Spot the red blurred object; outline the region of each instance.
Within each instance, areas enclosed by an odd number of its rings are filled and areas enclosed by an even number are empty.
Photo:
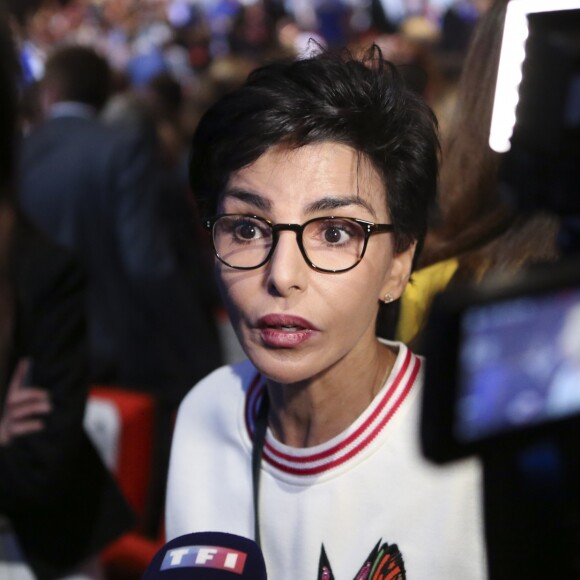
[[[93,386],[90,390],[86,426],[105,462],[114,474],[127,500],[136,513],[137,523],[135,529],[124,535],[107,547],[101,556],[109,578],[128,580],[140,577],[157,551],[165,543],[163,530],[157,538],[148,537],[143,530],[147,515],[150,487],[152,479],[155,418],[155,399],[147,394],[129,391],[116,386]]]

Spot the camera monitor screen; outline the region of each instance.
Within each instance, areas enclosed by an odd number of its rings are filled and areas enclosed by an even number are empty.
[[[580,289],[562,289],[543,295],[522,296],[488,304],[471,306],[464,311],[460,321],[460,343],[458,356],[455,434],[460,442],[468,443],[536,424],[540,424],[580,413]]]
[[[425,368],[420,435],[423,454],[434,462],[443,463],[471,455],[505,450],[557,432],[563,434],[580,428],[580,269],[578,260],[574,259],[474,285],[451,288],[436,296],[431,308],[423,336],[422,349],[426,362]]]

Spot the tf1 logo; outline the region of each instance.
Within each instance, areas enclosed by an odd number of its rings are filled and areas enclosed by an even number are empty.
[[[209,546],[196,545],[192,546],[184,546],[168,550],[161,564],[161,570],[189,567],[194,567],[211,568],[223,570],[235,573],[242,575],[247,556],[246,553],[226,548],[215,546]]]

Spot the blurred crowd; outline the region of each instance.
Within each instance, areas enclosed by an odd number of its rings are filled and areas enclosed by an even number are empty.
[[[262,62],[279,56],[305,53],[316,45],[361,48],[374,41],[380,45],[386,57],[400,64],[409,65],[412,80],[439,114],[443,126],[450,106],[449,101],[474,24],[489,5],[489,0],[439,0],[435,2],[391,0],[76,0],[65,2],[53,0],[30,14],[26,14],[26,2],[20,4],[20,42],[28,96],[24,112],[26,123],[34,123],[39,113],[34,101],[34,85],[42,76],[46,57],[59,45],[74,43],[92,46],[108,60],[116,75],[116,90],[145,93],[154,78],[163,75],[175,82],[183,100],[189,105],[181,109],[180,125],[187,134],[192,130],[201,110],[224,90],[243,79],[250,70]]]

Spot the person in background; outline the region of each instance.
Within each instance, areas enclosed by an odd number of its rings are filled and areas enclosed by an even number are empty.
[[[161,218],[163,204],[154,142],[138,128],[105,126],[96,116],[110,96],[111,77],[109,64],[90,47],[66,46],[55,51],[47,61],[40,93],[47,118],[24,138],[19,175],[19,204],[30,220],[53,240],[73,251],[87,272],[88,295],[87,306],[89,328],[90,378],[92,383],[114,384],[146,391],[175,405],[189,386],[220,363],[220,347],[211,312],[196,291],[196,276],[201,275],[177,257],[178,250],[172,242],[171,225]]]
[[[56,245],[39,232],[17,210],[10,259],[10,272],[14,298],[14,321],[8,368],[11,379],[5,407],[0,419],[0,513],[6,519],[9,532],[0,541],[0,571],[14,559],[21,562],[23,580],[31,573],[38,578],[67,578],[72,575],[93,580],[104,578],[99,559],[101,551],[115,539],[134,527],[134,516],[113,477],[104,464],[83,427],[84,414],[89,390],[85,301],[86,281],[83,269],[69,252]]]
[[[400,342],[379,340],[374,331],[380,303],[398,300],[406,285],[426,230],[428,208],[435,198],[438,163],[436,120],[422,98],[408,88],[393,64],[384,60],[375,45],[360,59],[348,53],[321,52],[306,58],[272,63],[254,71],[240,88],[219,100],[203,117],[193,138],[190,177],[192,190],[201,203],[215,251],[215,271],[228,313],[248,360],[218,369],[195,386],[183,400],[177,417],[171,453],[166,510],[167,538],[206,529],[234,533],[260,542],[271,578],[364,578],[368,577],[485,579],[486,565],[481,514],[479,464],[474,459],[437,470],[421,456],[418,438],[422,359]]]
[[[524,213],[502,197],[498,179],[501,156],[490,148],[488,142],[507,0],[495,0],[490,8],[481,16],[465,59],[456,97],[456,104],[442,148],[442,157],[438,201],[419,262],[420,270],[415,273],[401,300],[396,336],[405,342],[418,341],[434,294],[451,284],[476,283],[493,275],[511,273],[534,264],[555,261],[558,257],[557,238],[559,220],[547,212]]]
[[[55,246],[28,224],[14,204],[17,113],[16,85],[19,71],[12,37],[7,24],[6,13],[2,12],[0,22],[0,95],[2,110],[0,131],[2,208],[0,214],[3,259],[1,307],[2,365],[0,380],[3,388],[0,415],[0,577],[9,579],[64,578],[74,574],[78,578],[101,579],[99,552],[114,539],[133,525],[133,514],[83,429],[84,407],[87,395],[86,371],[87,367],[84,296],[84,276],[80,267],[65,250]],[[6,238],[6,215],[10,217],[10,238]]]
[[[184,393],[200,378],[222,364],[221,344],[214,316],[214,306],[204,292],[207,284],[198,282],[207,276],[199,263],[185,260],[175,242],[171,223],[165,217],[162,181],[155,135],[138,125],[121,127],[106,125],[97,116],[111,95],[111,71],[105,59],[88,46],[63,46],[48,58],[40,89],[46,119],[24,138],[19,173],[19,204],[26,216],[51,239],[72,251],[87,273],[87,317],[89,336],[89,383],[106,384],[150,394],[156,402],[157,411],[155,472],[164,482],[172,417]],[[152,528],[158,518],[152,514]],[[163,504],[160,496],[155,503]]]

